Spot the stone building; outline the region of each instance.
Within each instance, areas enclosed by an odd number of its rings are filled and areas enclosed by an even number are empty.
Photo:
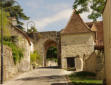
[[[74,11],[72,15],[70,20],[69,21],[68,25],[61,31],[61,58],[62,68],[74,68],[78,71],[81,71],[85,69],[85,65],[84,61],[94,52],[94,34],[90,29],[83,21],[79,15]]]
[[[104,26],[103,24],[104,28],[104,40],[105,54],[105,76],[107,85],[111,85],[111,0],[107,0],[106,5],[104,9],[103,16],[103,22]]]

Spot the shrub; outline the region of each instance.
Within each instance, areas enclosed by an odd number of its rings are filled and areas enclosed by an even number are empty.
[[[69,76],[70,79],[74,85],[102,85],[102,80],[97,80],[96,78],[96,74],[95,73],[82,71],[83,72],[76,72],[70,75]]]
[[[35,52],[34,50],[33,54],[32,52],[30,56],[31,64],[38,64],[36,63],[41,64],[41,57],[36,50]]]
[[[96,74],[91,72],[81,71],[82,72],[78,72],[73,74],[75,76],[84,77],[93,76],[91,77],[96,77]]]

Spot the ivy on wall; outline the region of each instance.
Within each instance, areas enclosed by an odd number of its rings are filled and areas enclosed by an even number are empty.
[[[7,41],[2,42],[5,43],[3,44],[8,46],[12,49],[13,61],[14,59],[14,64],[16,64],[20,62],[24,55],[23,54],[23,49],[17,47],[17,45],[15,43]]]

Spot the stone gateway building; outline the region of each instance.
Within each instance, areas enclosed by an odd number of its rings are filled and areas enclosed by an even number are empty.
[[[103,34],[103,22],[101,21],[93,23],[95,22],[93,22],[83,23],[85,22],[81,19],[80,15],[76,14],[76,12],[74,11],[67,25],[64,29],[59,32],[53,31],[45,32],[41,32],[28,34],[30,38],[34,45],[34,50],[39,52],[38,53],[41,55],[42,59],[42,66],[47,66],[46,58],[46,54],[49,47],[53,46],[57,48],[57,54],[58,62],[58,66],[64,69],[71,69],[77,71],[84,71],[93,72],[97,74],[97,78],[99,79],[103,79],[104,71],[104,53]]]
[[[74,11],[68,24],[65,29],[64,28],[61,32],[61,58],[62,68],[74,68],[74,66],[76,71],[80,71],[84,70],[85,67],[84,63],[85,64],[84,62],[86,58],[87,59],[94,51],[94,34],[90,29],[83,21],[79,15],[74,12],[76,11]]]
[[[57,32],[55,31],[48,31],[50,32],[45,32],[31,33],[28,34],[30,38],[30,39],[33,43],[34,47],[34,50],[38,52],[38,53],[41,57],[42,58],[41,61],[42,59],[41,64],[43,66],[47,66],[47,65],[46,61],[47,63],[46,58],[48,48],[52,47],[52,46],[57,48],[58,47],[57,38]]]

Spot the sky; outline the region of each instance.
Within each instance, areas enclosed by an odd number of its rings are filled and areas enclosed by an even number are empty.
[[[31,25],[36,25],[34,26],[38,29],[37,30],[41,32],[46,31],[59,31],[64,28],[65,28],[72,14],[73,10],[72,5],[73,7],[74,0],[17,0],[17,1],[21,6],[24,10],[24,13],[31,18],[29,19],[31,20],[25,21],[23,22],[25,23],[24,26],[26,30],[27,28],[27,22],[28,24],[28,29],[29,29]],[[92,21],[87,18],[88,13],[83,13],[81,16],[84,21],[86,22],[90,21]]]

